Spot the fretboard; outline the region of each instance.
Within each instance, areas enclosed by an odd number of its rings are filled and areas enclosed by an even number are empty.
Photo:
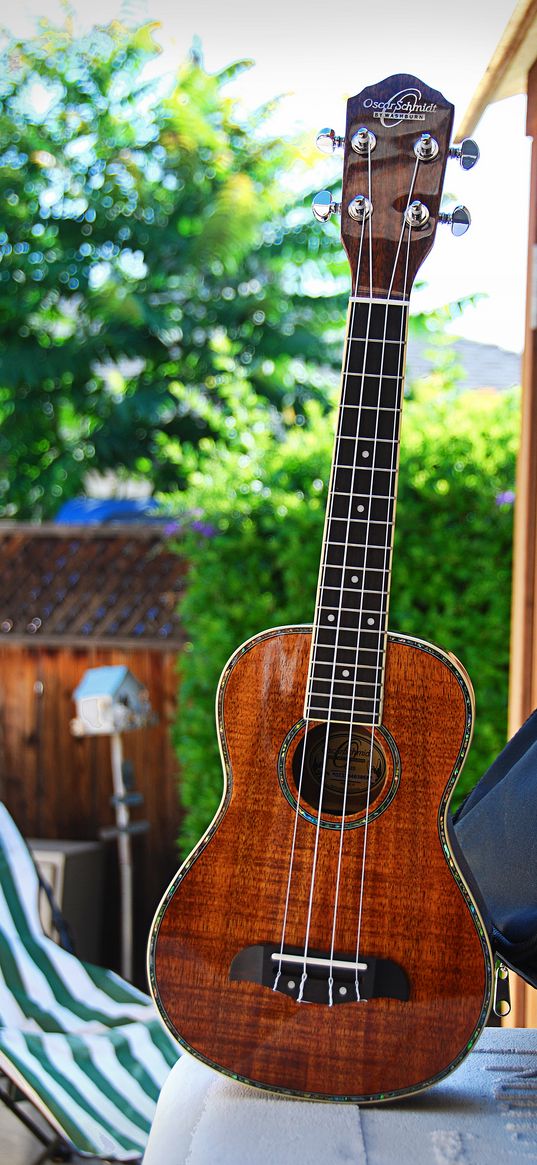
[[[322,552],[306,700],[305,715],[313,720],[379,725],[381,717],[398,464],[399,436],[407,326],[408,303],[351,299],[347,339],[344,352],[342,386]]]

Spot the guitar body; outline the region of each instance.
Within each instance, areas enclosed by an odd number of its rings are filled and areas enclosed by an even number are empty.
[[[237,650],[222,675],[216,705],[226,784],[221,806],[208,832],[185,863],[163,899],[153,926],[149,961],[152,992],[165,1021],[180,1043],[202,1060],[239,1079],[273,1091],[315,1099],[378,1101],[412,1093],[443,1077],[457,1066],[483,1027],[488,1014],[492,973],[491,952],[480,917],[451,852],[445,826],[448,803],[471,738],[473,701],[469,679],[457,660],[424,642],[389,634],[387,645],[382,722],[374,731],[373,778],[367,808],[364,797],[372,729],[353,725],[352,758],[343,813],[340,743],[350,735],[347,725],[332,726],[323,809],[319,815],[315,797],[326,726],[310,724],[305,744],[303,715],[311,642],[310,627],[283,627],[260,634]],[[334,1002],[329,1006],[325,972],[323,1003],[289,997],[302,968],[286,968],[277,990],[259,979],[259,952],[264,949],[276,970],[285,916],[285,950],[303,950],[310,902],[309,948],[326,968],[332,944],[342,976],[334,979]],[[376,994],[358,999],[344,967],[355,958],[385,960],[407,983],[405,999],[378,981]],[[296,812],[296,793],[302,771],[301,812]]]

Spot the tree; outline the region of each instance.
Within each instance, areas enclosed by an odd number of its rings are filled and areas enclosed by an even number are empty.
[[[275,431],[296,420],[307,397],[315,397],[329,408],[320,365],[339,364],[338,343],[332,348],[326,333],[341,324],[344,296],[328,301],[311,294],[312,276],[330,259],[336,279],[346,269],[335,231],[311,232],[304,209],[297,210],[280,177],[292,166],[296,146],[267,135],[268,107],[261,109],[244,121],[224,87],[247,63],[243,61],[212,77],[195,58],[185,63],[169,84],[147,74],[158,53],[149,24],[133,32],[113,23],[76,41],[69,30],[43,25],[40,35],[26,43],[7,42],[1,55],[0,118],[0,515],[39,518],[53,516],[61,499],[81,491],[87,469],[109,469],[149,478],[155,490],[168,491],[186,482],[188,453],[206,435],[225,441],[233,435],[236,412],[229,404],[237,388],[255,392],[272,413]]]

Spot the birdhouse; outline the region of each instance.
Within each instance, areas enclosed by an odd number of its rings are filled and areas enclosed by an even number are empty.
[[[81,681],[73,693],[77,714],[75,719],[71,721],[71,730],[74,735],[103,735],[119,733],[154,723],[156,718],[152,711],[147,690],[125,665],[93,667],[86,671]]]

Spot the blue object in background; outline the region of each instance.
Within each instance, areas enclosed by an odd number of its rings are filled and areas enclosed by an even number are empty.
[[[128,522],[157,521],[169,520],[164,515],[159,513],[158,503],[153,498],[137,499],[98,499],[81,497],[69,500],[62,505],[54,520],[58,524],[120,523]]]

